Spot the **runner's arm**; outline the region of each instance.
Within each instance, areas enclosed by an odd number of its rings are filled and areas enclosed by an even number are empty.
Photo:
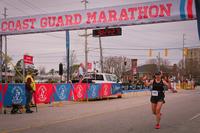
[[[171,86],[170,83],[169,83],[164,80],[163,81],[164,85],[166,85],[170,90]]]
[[[146,81],[144,82],[145,86],[149,86],[153,84],[153,80],[149,81],[151,82]]]

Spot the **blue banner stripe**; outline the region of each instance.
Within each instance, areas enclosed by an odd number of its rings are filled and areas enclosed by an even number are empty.
[[[180,3],[181,1],[180,6],[180,15],[181,19],[186,19],[185,9],[186,1],[187,0],[181,0]]]

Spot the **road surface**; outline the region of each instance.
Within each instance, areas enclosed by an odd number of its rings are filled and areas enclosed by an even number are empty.
[[[19,114],[15,115],[5,114],[7,115],[0,114],[0,133],[14,133],[18,132],[23,133],[86,133],[152,133],[156,132],[163,133],[200,133],[200,88],[191,91],[179,91],[178,93],[174,93],[166,92],[166,103],[163,107],[162,113],[161,130],[154,129],[155,119],[151,112],[149,99],[149,95],[147,96],[133,97],[125,97],[120,99],[104,100],[98,101],[82,102],[78,103],[70,102],[64,103],[64,105],[60,107],[52,107],[51,105],[43,107],[39,107],[39,112],[31,114]]]

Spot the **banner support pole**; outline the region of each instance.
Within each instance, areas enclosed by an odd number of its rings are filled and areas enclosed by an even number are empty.
[[[67,72],[67,83],[69,83],[70,77],[70,60],[69,62],[70,58],[69,60],[70,56],[70,38],[69,31],[66,31],[66,58]]]
[[[2,69],[3,58],[2,45],[2,35],[0,35],[0,82],[1,84],[3,80]]]
[[[197,19],[197,25],[199,38],[200,41],[200,1],[199,0],[195,0],[196,11]]]

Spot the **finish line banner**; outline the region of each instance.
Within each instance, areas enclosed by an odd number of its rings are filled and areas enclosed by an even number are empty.
[[[31,33],[48,32],[67,30],[74,30],[90,28],[110,27],[117,26],[123,26],[145,24],[167,22],[190,20],[196,19],[196,15],[195,0],[161,0],[161,1],[141,3],[137,4],[131,4],[127,5],[110,7],[102,8],[91,9],[87,10],[71,11],[58,13],[29,16],[17,17],[5,19],[0,19],[0,35],[10,35]]]

